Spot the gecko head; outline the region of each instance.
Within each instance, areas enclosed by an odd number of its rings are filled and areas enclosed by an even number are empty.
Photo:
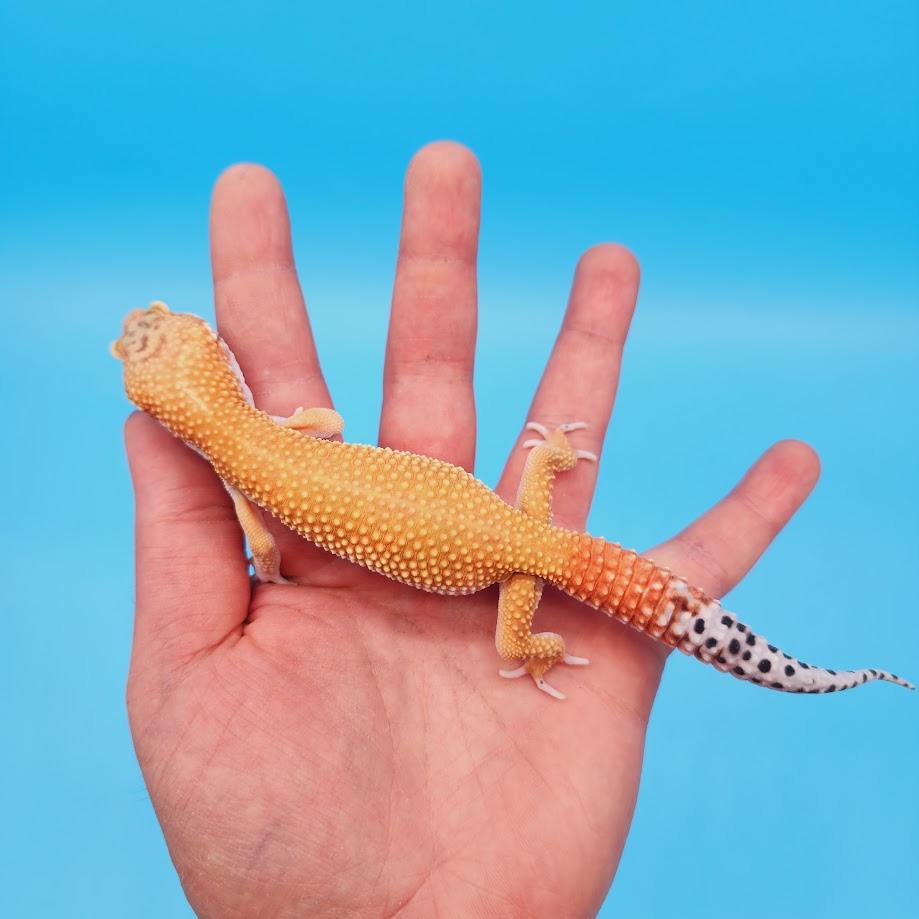
[[[125,391],[129,399],[139,407],[158,416],[158,409],[173,401],[177,390],[189,387],[189,377],[195,375],[195,371],[208,363],[209,351],[218,349],[218,337],[203,319],[190,314],[171,312],[163,302],[153,302],[148,309],[134,309],[125,318],[121,337],[111,345],[111,353],[123,363]]]
[[[147,310],[140,308],[131,311],[125,319],[121,337],[111,344],[110,350],[113,356],[123,361],[126,367],[132,363],[145,361],[153,357],[163,343],[164,338],[166,318],[172,315],[165,303],[154,301]]]

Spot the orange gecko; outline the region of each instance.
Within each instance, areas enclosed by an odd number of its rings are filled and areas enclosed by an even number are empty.
[[[229,491],[251,549],[256,577],[284,585],[276,543],[262,521],[260,507],[320,547],[413,587],[444,594],[468,594],[499,584],[496,646],[501,658],[521,665],[500,675],[510,678],[529,674],[541,690],[564,699],[543,677],[554,664],[585,665],[587,660],[567,654],[561,635],[531,632],[531,624],[545,582],[641,631],[738,678],[769,688],[795,693],[826,693],[879,679],[915,688],[901,677],[879,670],[836,671],[810,666],[780,651],[680,577],[617,544],[551,524],[551,490],[555,475],[595,456],[572,448],[566,435],[584,425],[568,424],[551,431],[533,422],[527,427],[541,436],[524,444],[530,451],[514,507],[464,470],[441,460],[389,449],[327,440],[344,428],[340,415],[329,409],[300,410],[285,420],[257,410],[230,349],[200,317],[173,312],[158,302],[130,313],[112,351],[122,362],[128,399],[209,460]]]

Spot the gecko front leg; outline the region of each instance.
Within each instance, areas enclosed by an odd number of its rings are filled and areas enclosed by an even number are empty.
[[[322,439],[326,439],[342,432],[344,427],[344,420],[340,414],[333,409],[325,408],[314,408],[306,409],[299,407],[289,417],[271,416],[280,425],[298,430],[310,436]]]
[[[499,670],[500,676],[514,678],[529,674],[540,689],[561,700],[566,697],[545,681],[544,674],[555,664],[560,662],[572,665],[587,665],[587,659],[566,654],[564,639],[555,632],[531,633],[531,625],[542,591],[542,580],[532,575],[516,573],[499,585],[499,605],[496,632],[496,648],[504,660],[522,660],[523,664],[515,670]],[[537,423],[531,421],[525,427],[542,435],[542,440],[528,440],[522,446],[531,449],[517,494],[516,508],[544,523],[550,523],[552,484],[557,473],[573,468],[580,458],[596,462],[597,455],[572,448],[566,436],[568,432],[586,427],[584,423],[562,425],[552,431]]]
[[[248,542],[252,555],[251,562],[254,568],[256,580],[281,584],[294,584],[280,575],[280,554],[275,539],[266,527],[261,515],[261,509],[236,489],[224,483],[227,490],[233,500],[237,518]]]

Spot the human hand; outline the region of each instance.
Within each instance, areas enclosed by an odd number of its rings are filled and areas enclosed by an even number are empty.
[[[137,501],[137,610],[127,704],[137,753],[158,818],[190,903],[201,916],[437,915],[582,916],[596,913],[615,872],[635,805],[646,725],[668,648],[548,590],[537,614],[540,629],[558,624],[571,650],[590,656],[590,667],[552,675],[570,698],[558,704],[526,683],[502,680],[492,641],[498,591],[447,598],[413,590],[323,552],[277,526],[283,573],[300,586],[251,585],[240,532],[229,498],[210,466],[144,415],[130,417],[126,436]],[[418,153],[409,169],[386,362],[380,444],[438,457],[471,469],[476,435],[472,383],[480,177],[471,153],[453,144],[434,144]],[[284,416],[300,405],[330,405],[295,273],[285,203],[276,179],[260,167],[238,166],[223,175],[215,188],[212,211],[212,248],[218,328],[239,361],[260,409]],[[562,328],[527,417],[551,425],[574,416],[590,423],[577,445],[599,453],[614,400],[621,352],[637,294],[638,268],[621,247],[605,245],[587,251],[578,266]],[[815,454],[801,443],[785,442],[767,451],[730,495],[678,536],[647,553],[717,598],[739,580],[803,501],[818,476]],[[597,465],[583,462],[556,482],[555,516],[568,527],[584,528]],[[512,500],[526,455],[515,449],[497,490]]]

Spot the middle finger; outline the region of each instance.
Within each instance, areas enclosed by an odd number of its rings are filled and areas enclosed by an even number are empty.
[[[476,268],[481,182],[478,164],[471,152],[456,143],[436,143],[422,149],[412,160],[405,179],[404,212],[385,362],[383,403],[379,444],[444,459],[471,471],[475,453],[475,410],[472,378],[476,332]]]

